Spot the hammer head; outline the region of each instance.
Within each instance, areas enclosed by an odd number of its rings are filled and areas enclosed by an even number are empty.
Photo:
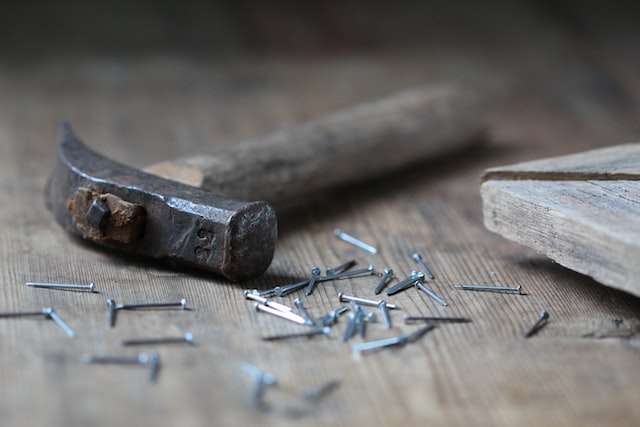
[[[224,198],[197,188],[155,176],[110,160],[88,149],[73,132],[68,124],[61,124],[58,131],[59,146],[58,163],[49,180],[46,194],[48,207],[53,212],[58,223],[72,233],[102,245],[128,252],[149,256],[175,264],[189,266],[214,272],[233,280],[243,280],[255,277],[263,273],[271,263],[277,238],[277,221],[274,209],[267,202],[246,202]]]

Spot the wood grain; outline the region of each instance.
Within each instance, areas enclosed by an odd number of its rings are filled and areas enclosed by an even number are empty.
[[[633,141],[640,133],[637,100],[616,88],[639,88],[637,63],[590,55],[566,33],[574,28],[554,21],[537,7],[504,2],[497,13],[485,6],[459,8],[442,22],[439,14],[420,14],[420,27],[429,32],[414,49],[403,45],[375,52],[311,58],[251,56],[226,57],[173,54],[31,58],[31,62],[0,62],[0,312],[54,307],[78,335],[70,340],[53,322],[40,319],[0,319],[0,422],[2,426],[238,425],[311,426],[318,425],[565,426],[637,425],[640,418],[639,326],[640,300],[564,268],[532,251],[489,232],[483,227],[479,181],[482,171],[492,166],[595,148],[615,142]],[[460,74],[488,74],[510,85],[505,104],[492,119],[488,145],[336,192],[279,216],[281,233],[274,262],[264,277],[242,284],[230,284],[215,276],[171,269],[161,264],[98,249],[65,235],[45,208],[42,191],[55,159],[55,123],[69,120],[95,151],[137,167],[256,137],[407,87]],[[312,266],[331,267],[354,257],[361,266],[372,262],[379,271],[390,266],[401,278],[417,267],[409,254],[420,251],[437,278],[429,284],[450,303],[444,308],[413,288],[389,299],[403,309],[393,313],[394,328],[370,324],[367,340],[413,331],[415,327],[402,324],[402,314],[468,316],[470,324],[442,325],[415,344],[352,358],[351,346],[340,340],[346,324],[342,318],[327,337],[282,343],[261,342],[261,335],[298,330],[293,326],[256,312],[241,294],[245,288],[263,289],[307,278]],[[82,354],[130,354],[119,342],[127,338],[176,334],[192,331],[197,345],[158,347],[163,366],[156,384],[146,382],[146,370],[131,366],[95,366],[82,363]],[[315,316],[339,306],[338,291],[372,299],[376,276],[325,284],[303,301]],[[106,298],[120,302],[169,301],[185,297],[191,310],[121,312],[115,329],[107,326]],[[276,375],[279,385],[266,392],[267,411],[254,410],[250,405],[251,380],[239,367],[244,360]],[[77,293],[28,288],[23,282],[34,281],[95,282],[99,293]],[[604,43],[611,55],[638,51],[637,25],[623,34],[610,32]],[[507,295],[458,291],[453,284],[522,285],[525,295]],[[368,255],[332,236],[336,226],[379,247],[379,255]],[[302,401],[300,391],[337,379],[341,386],[317,403]],[[521,337],[543,308],[551,314],[550,323],[528,341]],[[481,28],[477,38],[460,37],[471,21]],[[624,338],[592,338],[616,330],[629,331]],[[295,294],[280,301],[293,304]]]

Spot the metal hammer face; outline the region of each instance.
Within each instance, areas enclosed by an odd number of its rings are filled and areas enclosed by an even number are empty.
[[[73,132],[68,124],[61,124],[58,131],[59,146],[58,163],[48,183],[47,204],[58,222],[71,233],[104,246],[214,272],[232,280],[242,280],[255,277],[263,273],[271,263],[277,238],[277,221],[274,209],[266,202],[245,202],[221,197],[201,189],[158,177],[110,160],[88,149]]]

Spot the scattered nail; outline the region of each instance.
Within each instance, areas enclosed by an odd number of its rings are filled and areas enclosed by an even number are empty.
[[[479,291],[497,292],[508,293],[521,293],[521,286],[514,287],[496,286],[472,285],[468,285],[454,285],[454,287],[462,290]]]
[[[124,346],[145,345],[170,344],[185,343],[192,344],[194,339],[192,333],[186,333],[184,336],[174,337],[141,338],[124,340],[120,343]]]
[[[548,322],[549,316],[548,312],[546,310],[542,310],[539,315],[539,317],[537,321],[524,333],[524,337],[527,338],[532,336],[535,334]]]
[[[437,322],[460,323],[466,323],[471,322],[471,319],[462,317],[441,317],[419,316],[412,316],[404,315],[403,317],[405,324],[410,324],[420,322]]]
[[[307,324],[305,319],[296,313],[280,311],[269,306],[263,305],[265,304],[256,303],[255,307],[257,311],[265,312],[274,316],[300,324],[305,325]]]
[[[319,277],[321,272],[320,268],[316,267],[313,267],[311,271],[312,274],[306,289],[305,293],[307,296],[312,294],[313,291],[316,285],[318,277]]]
[[[429,288],[428,287],[424,285],[424,283],[419,280],[415,282],[415,286],[419,289],[426,293],[432,298],[437,301],[440,305],[444,306],[448,305],[446,301]]]
[[[374,247],[348,234],[341,230],[336,228],[334,231],[334,235],[338,238],[370,253],[375,254],[377,253],[377,249]]]
[[[424,273],[415,271],[413,271],[409,277],[401,281],[395,285],[387,289],[385,292],[388,296],[393,295],[410,287],[414,285],[414,283],[423,278],[424,278]]]
[[[320,400],[332,392],[337,389],[340,384],[339,380],[333,380],[324,384],[319,387],[311,389],[303,390],[302,395],[303,399],[309,401],[316,402]]]
[[[326,271],[326,275],[333,275],[338,274],[344,272],[357,264],[356,260],[350,260],[336,267],[332,268],[327,268]]]
[[[250,375],[254,383],[254,389],[251,398],[251,403],[254,408],[259,409],[267,409],[264,400],[264,394],[266,387],[276,385],[277,381],[274,375],[262,371],[256,367],[246,362],[241,362],[241,369]]]
[[[340,292],[338,296],[340,302],[354,302],[359,304],[368,306],[379,307],[380,302],[381,300],[376,301],[360,298],[353,296],[345,295],[344,293]],[[389,309],[397,309],[397,306],[394,304],[388,304],[385,306]]]
[[[432,280],[434,279],[434,276],[428,267],[423,260],[422,256],[418,253],[414,253],[413,252],[412,257],[420,266],[427,277]]]
[[[309,331],[304,332],[287,334],[275,335],[260,337],[264,341],[273,341],[286,340],[296,338],[306,337],[309,338],[318,335],[329,335],[331,328],[328,326],[323,326],[321,327],[317,327]]]
[[[27,282],[26,284],[27,286],[43,288],[61,289],[66,290],[74,290],[87,291],[94,292],[94,283],[84,284],[76,284],[56,283],[34,282]]]
[[[246,299],[253,300],[262,304],[284,312],[290,312],[295,313],[296,311],[292,308],[288,306],[274,301],[268,298],[262,297],[248,290],[244,290],[244,295]]]
[[[393,326],[392,325],[390,317],[388,310],[388,306],[386,302],[384,300],[380,300],[378,304],[379,307],[385,324],[387,328],[391,328]]]
[[[380,281],[374,290],[374,292],[376,295],[382,292],[387,283],[393,276],[393,270],[389,268],[388,268],[384,270],[384,274]]]

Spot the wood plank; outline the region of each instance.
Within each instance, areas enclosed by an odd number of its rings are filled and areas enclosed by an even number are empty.
[[[493,180],[489,179],[482,184],[481,190],[483,201],[484,222],[487,228],[509,239],[537,250],[564,266],[590,276],[607,285],[640,295],[640,285],[637,281],[640,265],[637,260],[640,255],[640,224],[637,220],[640,210],[640,183],[636,181],[552,181],[532,179],[511,180],[501,179]]]

